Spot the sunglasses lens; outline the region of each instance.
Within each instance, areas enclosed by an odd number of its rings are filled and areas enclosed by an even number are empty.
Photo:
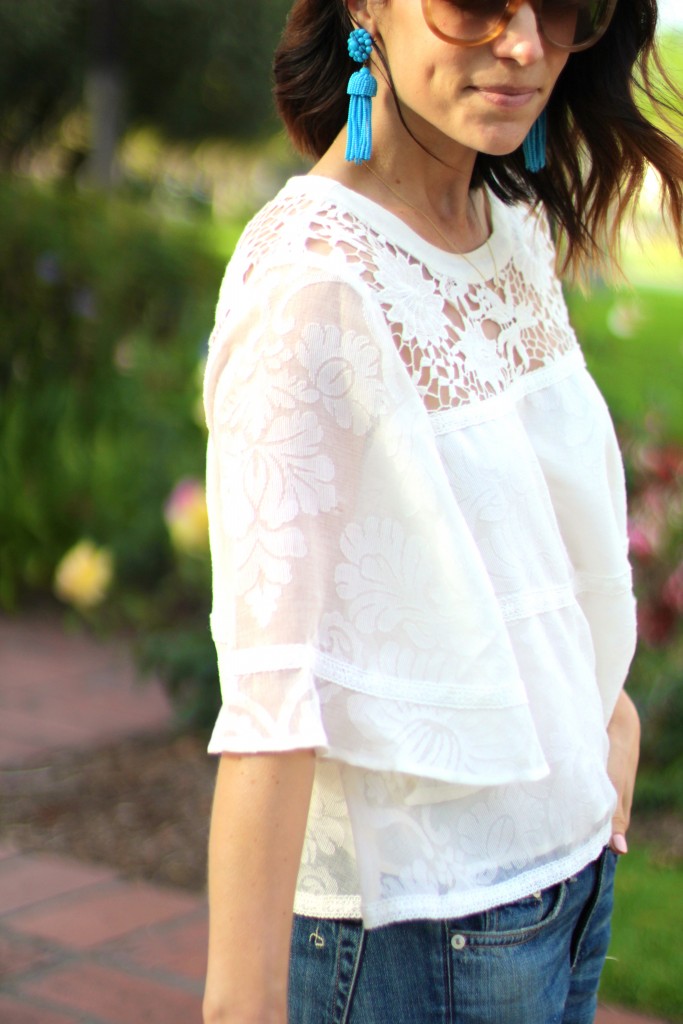
[[[542,29],[548,41],[562,47],[583,47],[589,45],[600,37],[609,23],[615,5],[607,0],[546,0],[541,6],[540,18]]]
[[[464,44],[482,42],[495,37],[509,19],[509,6],[514,10],[516,5],[510,4],[504,0],[422,0],[428,23],[442,37]],[[584,48],[598,39],[608,25],[615,6],[614,0],[544,0],[534,5],[543,33],[549,42],[564,48]]]
[[[497,29],[502,23],[505,14],[506,0],[427,0],[423,5],[429,24],[443,36],[461,43],[475,43],[494,35]]]

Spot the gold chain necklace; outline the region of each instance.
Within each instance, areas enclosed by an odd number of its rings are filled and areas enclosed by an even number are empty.
[[[423,210],[411,203],[396,191],[367,161],[362,164],[371,174],[375,176],[386,189],[393,194],[395,198],[424,218],[444,241],[450,251],[464,259],[477,273],[485,285],[488,283],[488,279],[474,262],[463,252],[454,248],[452,241],[442,232],[436,223]],[[497,265],[493,248],[487,236],[485,242],[489,252],[494,270],[493,282],[495,287],[499,287],[499,278]]]

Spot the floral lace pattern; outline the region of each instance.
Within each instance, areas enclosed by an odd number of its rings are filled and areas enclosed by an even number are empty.
[[[634,642],[633,603],[626,552],[623,472],[609,415],[583,364],[553,269],[553,249],[543,217],[492,200],[494,233],[488,246],[464,259],[434,248],[383,209],[329,180],[297,178],[248,226],[224,278],[207,368],[205,396],[210,433],[207,480],[214,582],[213,624],[224,702],[209,749],[243,751],[315,748],[319,756],[297,896],[301,913],[362,916],[370,926],[414,916],[454,916],[510,900],[565,877],[597,853],[611,815],[613,792],[605,772],[605,722],[623,682]]]
[[[324,432],[316,407],[321,407],[340,429],[359,436],[368,432],[372,418],[382,412],[382,384],[378,377],[379,352],[367,337],[329,325],[308,324],[292,349],[281,338],[271,342],[256,365],[245,351],[231,365],[230,400],[223,401],[219,392],[215,425],[224,440],[221,453],[227,475],[239,474],[244,486],[234,491],[231,512],[235,539],[237,590],[244,597],[261,627],[269,624],[284,586],[291,581],[290,559],[302,559],[309,553],[302,529],[296,525],[297,518],[328,512],[336,505],[335,467],[324,446]]]
[[[339,205],[337,190],[321,202],[295,190],[269,207],[244,237],[244,279],[259,262],[258,253],[278,237],[289,219],[298,227],[302,218],[308,221],[301,237],[314,239],[315,250],[344,271],[354,270],[377,295],[395,344],[427,408],[434,412],[481,400],[503,391],[519,375],[541,368],[577,346],[574,333],[569,323],[560,285],[554,273],[554,248],[541,217],[524,210],[506,211],[497,200],[492,199],[497,220],[508,218],[509,237],[501,248],[501,265],[485,262],[486,250],[471,255],[475,266],[481,261],[483,270],[457,259],[457,272],[439,272],[448,254],[432,249],[433,261],[430,265],[364,221],[357,213]],[[283,246],[283,256],[301,259],[305,253],[293,253],[294,241]]]

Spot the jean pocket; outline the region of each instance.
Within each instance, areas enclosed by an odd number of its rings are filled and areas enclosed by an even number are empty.
[[[582,910],[572,936],[571,965],[573,970],[584,958],[595,956],[597,950],[602,950],[601,956],[606,955],[611,927],[611,919],[613,907],[615,874],[618,857],[607,845],[595,864],[595,879],[592,891]]]
[[[480,913],[449,921],[449,928],[451,935],[451,945],[454,949],[481,946],[502,946],[513,945],[528,941],[556,920],[562,911],[567,895],[567,882],[563,881],[543,890],[510,903],[501,905]]]
[[[353,997],[364,944],[364,930],[360,920],[315,919],[295,914],[292,934],[288,988],[289,1020],[298,1024],[328,1024],[347,1019],[347,1013]]]

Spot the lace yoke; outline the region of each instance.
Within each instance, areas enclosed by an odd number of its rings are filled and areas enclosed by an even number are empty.
[[[323,179],[307,179],[314,187],[299,191],[298,180],[253,223],[243,237],[240,267],[243,282],[270,260],[305,264],[307,252],[321,255],[328,270],[357,275],[376,295],[396,347],[427,409],[431,412],[453,409],[501,394],[526,373],[543,368],[577,345],[568,319],[560,285],[554,273],[555,252],[543,214],[522,208],[508,210],[492,196],[494,233],[491,244],[462,259],[436,248],[408,229],[398,218],[360,196]],[[230,309],[229,289],[238,283],[234,280],[224,289],[218,319]],[[400,236],[408,236],[410,244],[400,245]],[[338,203],[341,192],[346,205]]]
[[[296,177],[247,227],[223,279],[204,388],[209,434],[207,481],[214,582],[212,622],[224,701],[209,750],[260,751],[314,747],[319,756],[297,896],[299,911],[324,916],[363,916],[369,927],[409,917],[456,916],[523,896],[572,873],[595,855],[608,832],[614,795],[606,773],[606,723],[624,680],[634,645],[634,613],[627,553],[623,470],[609,414],[584,365],[554,269],[554,250],[544,215],[491,199],[493,230],[490,243],[465,258],[437,249],[385,209],[328,179]]]

